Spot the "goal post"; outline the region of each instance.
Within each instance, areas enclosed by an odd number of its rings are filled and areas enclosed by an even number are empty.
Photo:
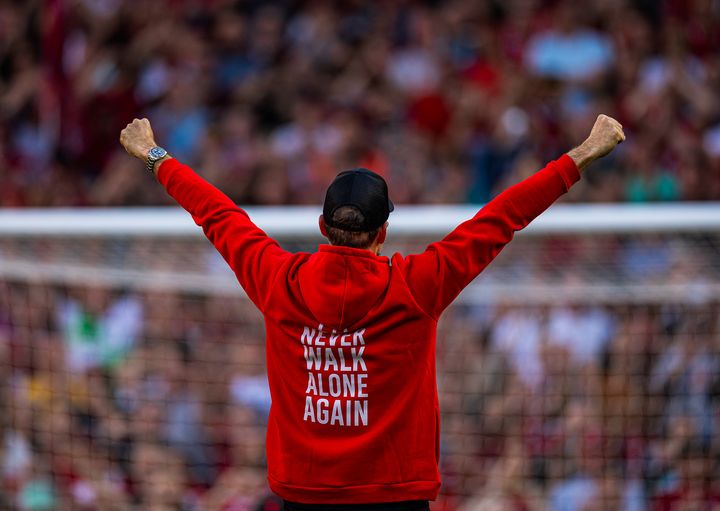
[[[647,301],[656,302],[696,299],[699,292],[708,299],[720,297],[720,283],[718,279],[720,227],[720,205],[701,203],[681,204],[621,205],[555,205],[520,232],[501,256],[458,299],[466,303],[491,303],[497,300],[538,303],[580,298],[587,301]],[[112,285],[149,289],[174,289],[207,293],[244,294],[187,213],[176,206],[155,208],[59,209],[0,209],[0,276],[10,279],[32,277],[46,279],[57,284],[79,282],[89,278]],[[462,222],[474,216],[480,208],[472,205],[444,206],[401,206],[391,215],[388,240],[384,253],[421,251],[426,244],[440,239]],[[310,206],[293,207],[248,207],[246,211],[257,225],[290,250],[314,251],[323,241],[316,222],[321,208]],[[653,240],[668,240],[667,256],[679,259],[678,264],[707,267],[707,278],[686,281],[676,279],[637,279],[622,273],[630,270],[619,259]],[[118,261],[117,254],[126,252],[133,243],[140,243],[168,264],[145,269],[142,259],[134,266],[129,259]],[[563,263],[568,274],[573,274],[573,266],[595,265],[597,271],[573,282],[563,281]],[[598,245],[598,251],[584,253],[580,261],[562,252],[569,244],[579,246]],[[510,271],[519,266],[534,265],[538,272],[533,279],[519,277]],[[554,280],[542,277],[546,269]],[[59,255],[54,258],[47,255],[57,251]],[[610,246],[616,250],[602,252]]]
[[[187,213],[178,207],[123,208],[58,208],[54,209],[10,208],[0,209],[0,236],[34,237],[39,236],[63,237],[82,236],[112,237],[117,236],[157,236],[162,237],[191,236],[199,232]],[[685,203],[679,204],[594,204],[590,205],[568,204],[554,205],[523,230],[525,234],[544,235],[558,233],[623,233],[720,231],[720,205],[712,203]],[[436,238],[446,234],[461,222],[471,218],[481,209],[482,205],[399,205],[390,218],[392,234],[403,237]],[[244,208],[254,222],[271,236],[280,240],[319,238],[317,219],[322,212],[319,206],[251,206]]]
[[[443,484],[435,509],[462,511],[486,509],[549,509],[571,497],[577,509],[647,509],[655,499],[672,498],[688,468],[702,463],[712,482],[720,480],[717,451],[720,375],[720,204],[685,203],[641,205],[555,205],[522,231],[462,294],[438,324],[437,375],[441,412],[440,467]],[[160,487],[179,510],[245,509],[272,498],[265,482],[264,435],[271,400],[265,373],[263,322],[227,266],[186,212],[176,207],[157,208],[0,210],[0,400],[7,411],[0,419],[0,509],[31,495],[53,503],[45,509],[151,509]],[[384,253],[416,253],[477,213],[479,206],[400,206],[392,215]],[[322,241],[317,224],[320,207],[251,207],[246,209],[253,221],[290,251],[314,251]]]

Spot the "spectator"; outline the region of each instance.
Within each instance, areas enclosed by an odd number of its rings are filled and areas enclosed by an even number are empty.
[[[67,366],[72,371],[83,372],[96,367],[112,367],[125,357],[136,341],[142,320],[142,310],[138,301],[132,295],[115,299],[110,294],[110,290],[97,286],[90,286],[80,290],[79,299],[70,298],[59,306],[57,312],[67,350]]]

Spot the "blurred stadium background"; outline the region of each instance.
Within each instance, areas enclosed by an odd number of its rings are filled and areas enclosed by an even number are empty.
[[[319,241],[314,228],[324,187],[339,169],[363,165],[386,175],[399,209],[391,218],[391,250],[417,251],[497,193],[581,141],[599,111],[617,116],[629,138],[611,157],[596,164],[565,199],[516,240],[465,293],[440,324],[438,358],[442,418],[441,469],[444,484],[433,511],[707,511],[720,508],[720,204],[720,74],[720,2],[713,0],[300,1],[172,0],[0,0],[0,509],[55,510],[243,511],[280,509],[264,483],[264,423],[270,402],[264,372],[262,321],[221,261],[184,213],[170,208],[160,186],[118,147],[118,133],[132,117],[150,117],[161,144],[242,204],[256,206],[254,218],[292,250],[313,250]]]

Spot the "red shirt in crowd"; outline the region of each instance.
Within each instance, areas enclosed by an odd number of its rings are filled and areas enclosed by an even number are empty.
[[[440,241],[429,245],[424,252],[414,255],[377,256],[369,251],[338,246],[321,245],[316,253],[288,253],[249,220],[248,214],[186,166],[171,158],[162,163],[157,176],[168,192],[188,212],[232,268],[248,296],[264,315],[266,334],[266,360],[272,400],[266,440],[269,485],[273,491],[287,500],[305,503],[363,503],[435,499],[439,489],[439,413],[436,380],[435,348],[437,321],[444,309],[494,258],[513,236],[566,192],[580,176],[574,163],[566,154],[527,179],[504,192]]]
[[[685,510],[702,511],[713,511],[720,508],[720,494],[711,487],[697,487],[693,488],[684,484],[678,489],[658,495],[652,499],[650,507],[651,511],[681,511]]]

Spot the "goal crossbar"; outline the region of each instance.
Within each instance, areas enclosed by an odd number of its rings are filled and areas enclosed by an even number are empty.
[[[179,237],[199,235],[199,231],[186,212],[176,207],[159,207],[155,208],[72,208],[46,209],[0,209],[0,236],[28,237],[41,236],[82,236],[105,237],[128,236],[158,236]],[[720,203],[685,203],[679,204],[625,205],[556,205],[539,217],[523,233],[531,234],[663,232],[677,232],[720,231]],[[401,206],[390,216],[391,232],[406,237],[436,238],[447,233],[460,223],[474,216],[481,206],[472,205],[452,206]],[[270,235],[280,239],[306,239],[318,236],[317,218],[321,211],[319,206],[295,206],[291,207],[249,207],[245,209],[255,223]]]

